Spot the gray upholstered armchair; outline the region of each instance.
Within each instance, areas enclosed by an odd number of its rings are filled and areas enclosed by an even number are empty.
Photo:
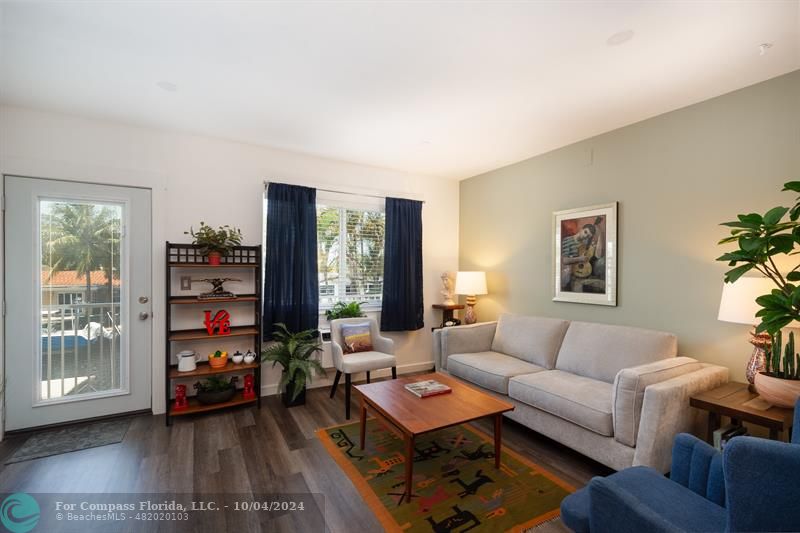
[[[350,420],[351,377],[352,373],[365,372],[368,384],[370,380],[370,371],[387,368],[391,368],[393,379],[396,379],[396,359],[394,355],[394,343],[392,339],[381,336],[377,322],[374,318],[361,317],[357,318],[336,319],[331,321],[331,342],[333,363],[337,371],[330,393],[330,398],[334,397],[341,375],[345,373],[345,386],[346,418]],[[371,340],[373,347],[373,351],[345,354],[343,349],[342,324],[361,324],[369,323]]]

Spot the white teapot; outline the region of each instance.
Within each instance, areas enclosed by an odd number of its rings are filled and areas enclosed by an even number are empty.
[[[251,350],[249,350],[245,353],[244,358],[244,362],[247,364],[253,363],[256,359],[256,353]]]

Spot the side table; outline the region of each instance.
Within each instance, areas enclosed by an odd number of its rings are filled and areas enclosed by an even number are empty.
[[[460,310],[464,309],[464,305],[457,304],[453,305],[433,304],[432,307],[433,309],[437,309],[442,311],[442,319],[440,327],[444,327],[445,322],[453,319],[455,310]],[[432,328],[433,330],[438,328]]]
[[[747,422],[767,428],[769,432],[769,439],[789,441],[791,434],[794,410],[773,406],[763,401],[757,393],[750,392],[746,383],[731,382],[716,388],[699,394],[690,398],[690,406],[708,411],[708,426],[706,439],[709,443],[713,443],[713,432],[721,426],[721,416],[729,416],[734,424]]]

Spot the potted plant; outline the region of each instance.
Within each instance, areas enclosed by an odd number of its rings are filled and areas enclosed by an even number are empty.
[[[332,308],[326,311],[326,317],[328,321],[343,318],[356,318],[365,316],[362,311],[361,306],[364,302],[345,302],[339,301]]]
[[[220,376],[211,376],[204,381],[195,383],[194,387],[197,391],[196,399],[203,404],[214,404],[228,401],[235,395],[236,391],[235,384],[238,378],[235,376],[227,380]]]
[[[786,273],[777,267],[776,257],[800,254],[800,195],[792,207],[775,206],[762,215],[757,213],[739,214],[737,220],[721,224],[731,228],[731,236],[721,240],[719,244],[737,243],[738,249],[721,255],[717,260],[727,262],[731,268],[725,275],[725,283],[733,283],[745,274],[752,271],[759,272],[773,282],[775,287],[770,293],[759,296],[755,302],[762,308],[755,314],[761,321],[756,327],[756,333],[767,332],[772,338],[771,353],[766,358],[764,370],[755,375],[755,386],[760,395],[767,401],[775,405],[793,407],[800,394],[800,356],[795,352],[794,335],[790,333],[787,345],[783,347],[781,329],[800,319],[800,263]],[[783,190],[800,194],[800,180],[785,183]]]
[[[192,226],[189,231],[183,233],[193,236],[193,244],[200,246],[200,250],[201,254],[207,257],[209,265],[219,265],[221,257],[227,255],[231,248],[240,245],[242,240],[242,235],[240,229],[231,227],[228,225],[221,226],[216,230],[201,221],[199,230],[195,233]]]
[[[274,343],[267,347],[262,353],[262,361],[273,361],[273,368],[277,363],[282,366],[282,375],[279,385],[282,392],[282,401],[286,407],[290,407],[304,404],[306,384],[311,382],[314,370],[324,376],[325,372],[319,360],[314,357],[316,353],[322,350],[320,341],[315,330],[307,330],[297,333],[291,333],[284,324],[274,324],[275,328],[273,335]]]

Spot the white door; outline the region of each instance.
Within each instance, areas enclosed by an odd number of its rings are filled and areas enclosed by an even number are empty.
[[[16,430],[150,408],[151,320],[151,209],[150,190],[23,177],[4,176],[5,211],[5,379],[5,430]]]

